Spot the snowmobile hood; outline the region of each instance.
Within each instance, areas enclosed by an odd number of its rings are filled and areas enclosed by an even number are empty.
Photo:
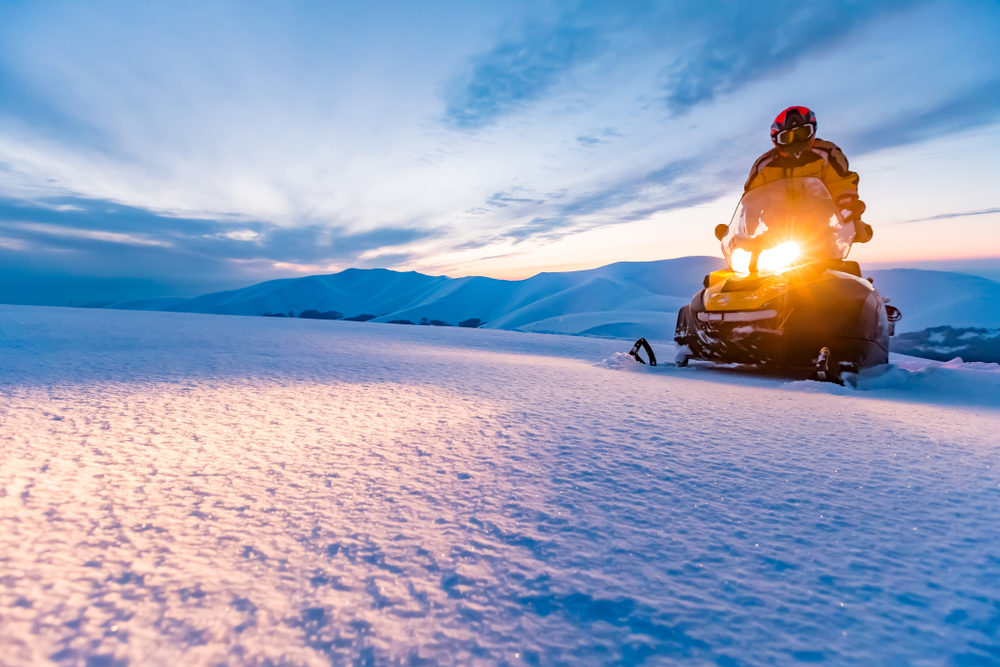
[[[807,287],[811,284],[829,280],[832,275],[843,280],[856,281],[869,291],[874,289],[869,282],[852,273],[857,268],[854,263],[846,262],[836,270],[825,264],[811,264],[778,274],[745,276],[730,270],[717,271],[709,275],[709,286],[703,291],[703,305],[707,312],[748,311],[764,309],[778,300],[789,291]]]

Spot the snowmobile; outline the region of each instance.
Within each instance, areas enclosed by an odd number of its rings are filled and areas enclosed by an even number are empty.
[[[678,312],[674,340],[680,346],[675,365],[686,366],[691,359],[724,364],[752,365],[776,370],[783,375],[807,374],[814,379],[843,384],[844,375],[888,363],[889,338],[900,315],[863,275],[857,262],[846,260],[854,240],[854,224],[845,221],[824,183],[814,176],[779,180],[744,193],[729,225],[719,224],[715,231],[729,268],[706,274],[703,288]],[[641,337],[629,353],[644,364],[640,351],[644,351],[651,366],[657,364],[651,346]]]

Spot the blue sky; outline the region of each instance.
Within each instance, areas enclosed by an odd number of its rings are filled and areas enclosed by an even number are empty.
[[[539,271],[719,252],[710,230],[729,216],[753,159],[769,148],[768,127],[775,113],[789,104],[809,104],[819,115],[819,135],[841,144],[857,171],[877,238],[854,253],[861,261],[898,264],[973,259],[988,270],[1000,247],[1000,4],[992,0],[953,2],[628,2],[425,2],[421,3],[233,2],[5,2],[0,3],[0,301],[50,303],[199,293],[273,278],[377,266],[434,273],[523,277]]]

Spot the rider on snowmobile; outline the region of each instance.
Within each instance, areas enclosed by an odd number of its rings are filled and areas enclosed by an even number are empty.
[[[867,206],[859,198],[857,190],[859,175],[849,169],[847,160],[840,148],[833,143],[816,137],[816,116],[808,107],[792,105],[777,115],[771,127],[771,137],[774,147],[755,161],[745,185],[745,192],[782,178],[803,177],[816,177],[822,180],[840,208],[845,222],[853,223],[855,230],[854,242],[863,243],[872,239],[872,228],[860,219]]]

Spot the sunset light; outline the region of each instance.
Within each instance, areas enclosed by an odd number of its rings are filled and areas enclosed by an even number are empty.
[[[719,254],[710,230],[734,208],[751,165],[769,146],[768,127],[777,110],[791,103],[808,103],[818,114],[818,135],[841,146],[856,171],[877,241],[857,251],[864,261],[901,263],[1000,257],[1000,201],[995,199],[1000,131],[1000,108],[995,104],[998,10],[991,3],[865,3],[843,12],[804,10],[778,43],[764,37],[787,20],[785,5],[749,10],[734,6],[719,16],[672,8],[558,4],[537,13],[520,4],[485,7],[446,2],[448,20],[414,6],[382,12],[373,5],[345,11],[311,3],[187,4],[184,11],[106,1],[101,12],[73,3],[5,3],[0,12],[0,300],[62,304],[89,298],[188,296],[280,277],[374,267],[438,274],[524,278],[542,271],[591,268],[618,261]],[[30,283],[30,294],[11,281]]]

